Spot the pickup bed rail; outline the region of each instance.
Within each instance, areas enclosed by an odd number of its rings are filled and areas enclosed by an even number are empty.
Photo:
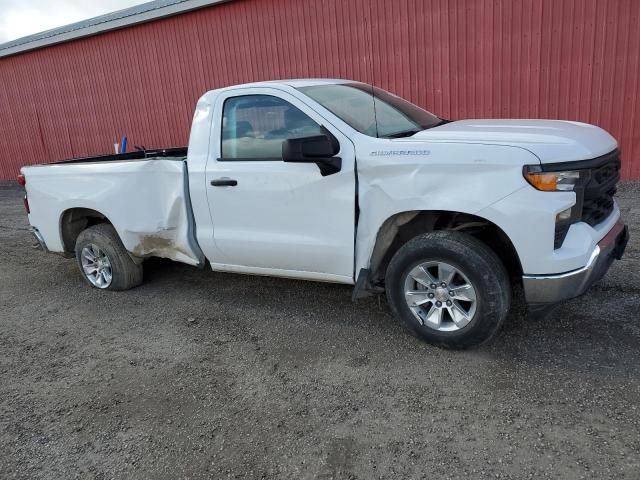
[[[186,157],[188,149],[187,147],[176,147],[174,148],[147,150],[140,150],[119,154],[102,155],[69,159],[51,162],[48,164],[90,163],[111,161],[132,160],[140,160],[152,158],[177,157]]]

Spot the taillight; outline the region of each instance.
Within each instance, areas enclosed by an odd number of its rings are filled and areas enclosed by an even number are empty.
[[[19,174],[17,178],[19,185],[20,185],[24,187],[26,186],[26,179],[24,175],[23,174]],[[24,199],[23,197],[24,206],[26,210],[27,214],[30,214],[30,209],[26,192],[25,191]]]

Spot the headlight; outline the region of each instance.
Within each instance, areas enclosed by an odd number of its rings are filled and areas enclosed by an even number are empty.
[[[523,169],[523,175],[527,182],[539,191],[556,192],[575,192],[575,203],[570,207],[556,213],[555,218],[555,226],[554,249],[561,248],[572,224],[581,221],[584,201],[584,193],[591,176],[590,170],[586,168],[574,170],[564,169],[572,166],[570,161],[559,164],[533,165],[526,165]]]
[[[573,191],[580,180],[580,171],[568,171],[546,172],[541,171],[540,166],[526,166],[524,170],[525,179],[535,188],[542,191],[549,191],[553,192],[562,191]]]

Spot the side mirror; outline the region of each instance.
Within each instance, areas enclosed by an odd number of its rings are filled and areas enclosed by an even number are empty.
[[[335,156],[339,151],[340,147],[338,141],[331,134],[327,132],[329,134],[290,139],[283,141],[282,146],[282,157],[284,162],[305,163],[315,163],[319,168],[322,175],[325,176],[339,172],[341,169],[342,163],[341,158]]]

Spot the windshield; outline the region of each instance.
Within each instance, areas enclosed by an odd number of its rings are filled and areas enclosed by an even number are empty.
[[[396,138],[410,136],[418,132],[445,123],[441,119],[427,111],[403,99],[384,90],[366,84],[354,83],[316,85],[297,88],[302,92],[329,110],[359,132],[373,137],[386,138]]]

